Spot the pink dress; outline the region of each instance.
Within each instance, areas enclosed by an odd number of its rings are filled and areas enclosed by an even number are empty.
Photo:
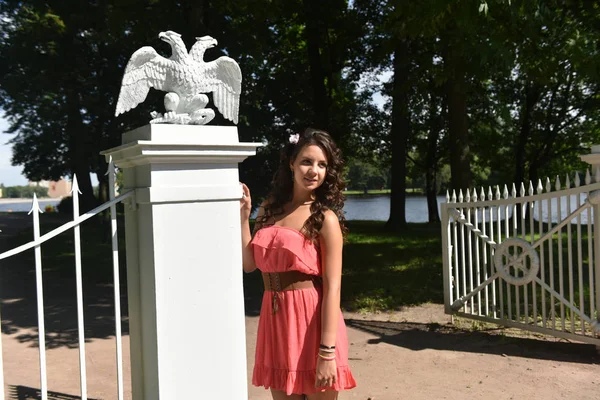
[[[315,387],[317,354],[320,345],[322,289],[318,287],[278,292],[278,311],[272,315],[272,291],[264,292],[259,322],[255,358],[252,381],[253,385],[285,391],[287,395],[294,394],[312,394],[321,390]],[[322,271],[319,254],[316,246],[305,238],[303,234],[295,229],[272,225],[258,230],[251,242],[257,267],[263,272],[281,272],[297,270],[307,274],[320,276]],[[354,388],[356,384],[348,365],[348,343],[345,324],[340,309],[336,345],[337,383],[332,386],[337,391]]]

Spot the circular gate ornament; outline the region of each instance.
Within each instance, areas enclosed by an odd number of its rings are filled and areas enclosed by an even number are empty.
[[[539,270],[540,264],[538,253],[527,241],[519,238],[509,238],[497,246],[494,257],[494,267],[504,280],[511,284],[518,286],[527,284],[535,278]]]

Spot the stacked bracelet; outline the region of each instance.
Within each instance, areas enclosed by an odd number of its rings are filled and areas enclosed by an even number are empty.
[[[329,361],[333,360],[335,359],[335,355],[333,356],[325,356],[319,353],[318,356],[324,360]]]
[[[336,358],[335,353],[335,346],[327,346],[323,344],[321,344],[320,343],[318,356],[322,359],[328,361],[334,360]],[[320,354],[322,353],[320,352],[324,353],[326,354]]]
[[[335,345],[333,346],[327,346],[323,344],[320,344],[319,348],[322,349],[326,350],[335,349]]]

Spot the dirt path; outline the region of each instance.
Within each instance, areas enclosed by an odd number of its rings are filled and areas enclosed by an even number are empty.
[[[597,399],[600,392],[600,356],[593,346],[521,334],[514,336],[512,332],[498,329],[479,331],[461,330],[449,324],[449,317],[443,314],[441,305],[427,304],[391,314],[345,314],[350,344],[350,363],[359,387],[342,395],[341,399],[383,400],[410,399]],[[37,322],[33,265],[24,265],[18,257],[0,261],[0,284],[5,390],[8,399],[39,399],[39,354],[37,344]],[[44,276],[47,336],[48,386],[53,393],[50,399],[79,399],[79,377],[74,286],[72,279],[48,274]],[[85,282],[85,305],[88,395],[90,399],[116,399],[116,382],[114,320],[112,313],[112,287]],[[6,237],[27,226],[29,219],[21,214],[0,214],[0,252],[6,250]],[[258,320],[254,313],[249,313],[246,319],[248,361],[248,381],[251,373]],[[128,360],[129,342],[127,335],[123,338],[126,398],[130,400],[129,364]],[[263,389],[249,386],[249,400],[270,399],[269,393]],[[127,319],[123,318],[123,331],[127,334]],[[201,394],[190,399],[202,399]]]

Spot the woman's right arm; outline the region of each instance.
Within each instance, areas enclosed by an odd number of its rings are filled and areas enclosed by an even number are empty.
[[[251,200],[249,188],[244,184],[242,184],[243,192],[243,196],[240,200],[240,212],[242,236],[242,254],[243,270],[248,273],[254,271],[256,267],[254,260],[252,248],[250,244],[252,237],[250,227],[249,219],[251,212]]]
[[[249,218],[251,213],[251,200],[249,188],[244,184],[242,184],[244,195],[240,201],[240,211],[242,235],[242,254],[243,268],[244,272],[248,273],[253,271],[257,268],[254,259],[252,247],[250,243],[252,239],[252,234],[250,228]],[[264,208],[265,202],[263,202],[260,207],[257,216],[257,221],[264,213]],[[257,227],[255,224],[255,232]]]

